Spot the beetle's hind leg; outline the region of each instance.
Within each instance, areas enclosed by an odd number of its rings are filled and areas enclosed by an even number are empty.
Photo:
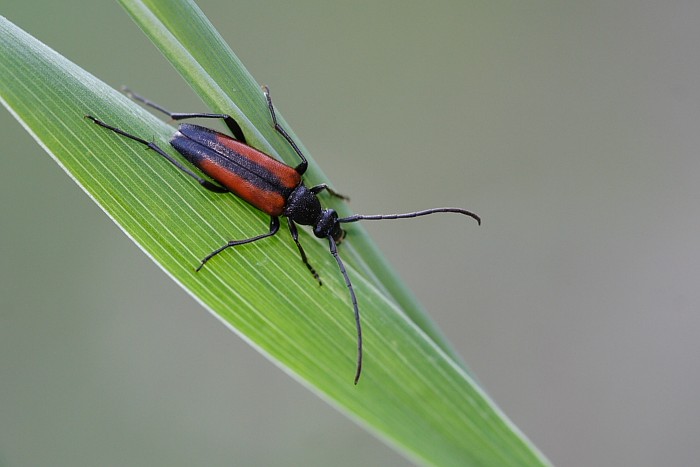
[[[160,105],[141,96],[124,87],[122,90],[128,97],[156,110],[167,115],[174,120],[181,120],[195,118],[223,119],[225,123],[232,133],[235,139],[245,144],[247,144],[245,136],[240,126],[234,118],[227,114],[207,113],[193,113],[171,112]]]
[[[90,115],[85,115],[85,117],[101,127],[108,129],[120,135],[138,142],[144,145],[149,149],[154,151],[167,160],[180,170],[194,179],[203,187],[210,191],[218,193],[227,193],[229,190],[201,177],[183,165],[178,161],[153,142],[151,142],[106,123]]]

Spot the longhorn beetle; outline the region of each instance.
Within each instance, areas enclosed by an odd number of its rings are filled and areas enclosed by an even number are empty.
[[[335,259],[348,289],[353,307],[357,336],[357,358],[354,384],[358,383],[362,368],[362,333],[359,310],[355,293],[344,265],[338,254],[337,248],[346,234],[340,225],[363,220],[375,220],[411,218],[444,212],[457,213],[472,217],[480,224],[480,217],[465,209],[446,207],[399,214],[379,215],[354,215],[340,218],[335,210],[322,208],[317,195],[325,190],[333,197],[348,200],[345,196],[338,194],[325,184],[316,185],[308,189],[301,180],[309,165],[298,145],[278,122],[268,88],[263,85],[263,90],[274,127],[290,145],[302,161],[295,167],[291,167],[248,145],[241,127],[230,115],[210,113],[174,113],[144,98],[125,89],[131,98],[167,115],[174,120],[197,118],[222,119],[233,134],[234,138],[202,126],[182,123],[170,140],[171,146],[197,168],[216,182],[202,178],[154,143],[110,125],[91,115],[84,116],[96,124],[144,145],[166,159],[205,188],[216,193],[232,193],[271,217],[269,232],[245,239],[229,241],[203,258],[196,271],[200,270],[211,259],[228,248],[254,242],[275,235],[280,227],[279,215],[286,217],[289,230],[301,256],[302,261],[317,281],[321,284],[318,274],[309,262],[298,238],[297,224],[312,226],[314,235],[328,240],[330,252]]]

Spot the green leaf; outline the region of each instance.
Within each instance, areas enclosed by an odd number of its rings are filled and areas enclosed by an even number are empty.
[[[324,286],[319,288],[300,262],[294,243],[284,234],[216,256],[199,274],[194,270],[203,256],[230,239],[242,239],[266,231],[268,218],[233,196],[211,194],[143,146],[94,125],[83,117],[88,113],[127,131],[151,139],[177,157],[167,143],[174,129],[0,17],[0,100],[57,162],[158,265],[213,314],[281,368],[342,411],[415,460],[434,465],[547,465],[547,461],[498,409],[437,336],[423,314],[385,266],[362,230],[352,227],[342,250],[361,305],[365,335],[365,370],[358,386],[353,385],[355,330],[347,289],[326,246],[304,231],[300,238],[315,266],[323,274]],[[197,8],[185,1],[151,2],[124,2],[125,6],[213,110],[235,115],[253,145],[293,163],[297,159],[271,127],[261,90]],[[308,176],[312,183],[324,180],[315,165]]]
[[[142,1],[120,0],[122,4],[136,22],[211,109],[234,116],[248,132],[250,142],[256,147],[277,156],[293,165],[297,163],[298,158],[291,149],[269,125],[269,114],[260,93],[259,86],[196,5],[188,1]],[[438,329],[384,258],[360,225],[353,227],[355,233],[353,243],[344,245],[345,256],[360,264],[375,284],[400,305],[405,313],[449,355],[463,366],[461,360]],[[313,162],[305,178],[314,184],[322,183],[328,180]],[[299,143],[306,155],[310,153]]]

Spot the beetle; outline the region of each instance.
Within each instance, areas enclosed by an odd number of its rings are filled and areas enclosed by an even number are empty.
[[[357,356],[354,384],[358,383],[362,370],[363,347],[360,314],[356,295],[345,267],[338,253],[337,247],[346,235],[341,225],[362,220],[379,220],[412,218],[443,212],[462,214],[471,217],[481,224],[480,216],[460,208],[444,207],[400,214],[378,215],[354,215],[340,218],[335,210],[322,208],[318,195],[324,191],[336,198],[349,200],[325,184],[308,187],[304,185],[302,178],[308,167],[307,159],[286,130],[279,124],[268,87],[262,86],[263,91],[275,130],[287,141],[300,159],[300,163],[294,167],[285,164],[247,144],[245,136],[239,124],[230,115],[213,113],[175,113],[124,88],[125,93],[131,98],[166,115],[175,121],[195,118],[222,119],[231,132],[233,137],[199,125],[182,123],[170,140],[170,145],[187,160],[216,183],[206,179],[195,173],[153,142],[141,138],[102,121],[91,115],[84,116],[98,125],[139,143],[154,151],[208,190],[217,193],[232,193],[270,216],[269,232],[241,240],[232,240],[214,250],[201,260],[197,272],[211,259],[229,248],[255,242],[275,235],[280,227],[279,216],[286,217],[289,230],[304,264],[317,281],[322,284],[318,274],[309,262],[298,236],[297,224],[311,226],[315,237],[328,240],[330,253],[336,261],[349,293],[353,308],[357,337]]]

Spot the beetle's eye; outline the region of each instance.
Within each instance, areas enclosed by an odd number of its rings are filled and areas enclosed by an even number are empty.
[[[346,231],[344,231],[341,227],[340,229],[340,224],[336,224],[333,231],[333,238],[337,245],[338,244],[342,243],[342,242],[346,235]]]

